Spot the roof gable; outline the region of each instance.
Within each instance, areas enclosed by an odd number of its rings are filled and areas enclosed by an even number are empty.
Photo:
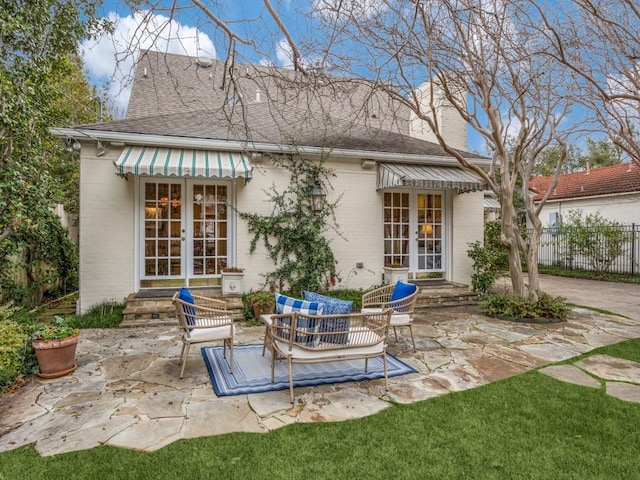
[[[262,103],[269,104],[275,120],[282,125],[285,119],[283,113],[294,110],[310,112],[315,117],[326,117],[404,134],[409,133],[409,112],[406,106],[394,101],[373,82],[367,82],[345,77],[331,76],[313,72],[306,75],[285,68],[239,64],[229,67],[224,61],[207,59],[204,63],[193,57],[152,51],[143,51],[138,61],[127,111],[126,118],[130,119],[187,112],[231,110]]]

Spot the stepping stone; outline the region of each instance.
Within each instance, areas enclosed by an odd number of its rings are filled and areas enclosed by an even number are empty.
[[[606,380],[610,380],[640,384],[640,363],[635,362],[607,355],[593,355],[575,363],[575,365],[592,374]]]
[[[619,382],[606,382],[606,390],[607,394],[611,396],[622,400],[636,403],[640,403],[640,386]]]
[[[593,388],[598,388],[602,385],[598,381],[578,368],[572,365],[559,365],[555,366],[550,366],[539,370],[539,372],[564,382],[583,386]]]

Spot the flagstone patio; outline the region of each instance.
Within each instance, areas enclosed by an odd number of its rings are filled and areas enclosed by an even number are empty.
[[[230,397],[216,397],[199,349],[192,349],[184,378],[180,380],[178,361],[181,346],[176,327],[129,328],[104,330],[82,330],[77,355],[78,370],[65,377],[49,380],[36,379],[17,392],[3,397],[0,408],[0,452],[32,443],[42,456],[95,447],[103,444],[152,452],[178,439],[235,432],[266,432],[294,422],[318,422],[347,420],[373,414],[391,406],[391,402],[409,403],[479,386],[585,353],[597,347],[640,337],[640,322],[578,309],[567,322],[547,325],[516,323],[485,317],[476,307],[438,308],[416,318],[414,330],[418,352],[413,352],[407,337],[401,336],[397,344],[391,336],[389,352],[417,369],[417,373],[389,378],[390,390],[385,393],[383,380],[296,388],[296,405],[290,405],[288,390]],[[592,357],[574,365],[548,367],[544,372],[562,380],[599,387],[602,381],[609,394],[632,401],[638,401],[639,366],[617,359]],[[239,325],[236,343],[262,343],[265,328]]]

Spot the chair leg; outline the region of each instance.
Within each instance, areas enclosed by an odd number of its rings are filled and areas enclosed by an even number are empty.
[[[184,360],[184,354],[186,346],[186,344],[183,340],[183,345],[181,351],[179,362],[179,365],[183,365],[182,364]]]
[[[182,367],[180,376],[181,380],[183,377],[187,361],[190,347],[190,343],[185,343],[183,347],[184,354],[182,358]]]
[[[262,357],[263,355],[264,357],[269,335],[269,329],[267,328],[265,332],[264,342],[263,344]]]
[[[271,383],[275,382],[274,381],[275,362],[275,355],[272,355],[271,370]]]
[[[364,371],[367,372],[368,370],[368,358],[365,358],[365,367]]]
[[[413,347],[414,354],[416,351],[416,347],[413,332],[411,323],[410,325],[409,323],[408,327],[410,331]]]
[[[387,363],[386,353],[387,352],[383,353],[383,362],[384,370],[385,386],[385,390],[388,391],[388,382]]]
[[[393,329],[396,343],[397,341],[398,343],[398,339],[396,327],[394,325]]]
[[[292,360],[290,356],[288,359],[289,370],[289,374],[290,394],[290,399],[292,404],[294,403],[293,384],[292,364]]]
[[[225,342],[228,341],[229,343],[229,350],[230,354],[229,357],[229,365],[230,373],[233,374],[233,342],[230,338],[229,340],[225,340]]]

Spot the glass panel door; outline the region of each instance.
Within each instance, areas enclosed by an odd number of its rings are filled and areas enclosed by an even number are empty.
[[[410,228],[410,198],[409,193],[392,192],[384,193],[384,265],[403,265],[408,267],[410,258],[409,246],[410,240],[409,236]]]
[[[191,267],[193,276],[202,276],[217,275],[221,273],[221,269],[227,266],[228,256],[228,213],[227,205],[228,189],[226,185],[205,184],[193,183],[192,206],[192,227],[193,231],[192,240],[192,260]]]
[[[442,194],[417,193],[416,200],[417,230],[416,228],[416,247],[417,261],[416,270],[421,271],[443,271],[443,219]]]
[[[143,237],[144,251],[143,270],[142,274],[144,278],[157,277],[178,277],[183,275],[183,254],[182,241],[184,236],[182,195],[183,189],[183,182],[148,181],[144,182],[144,228]]]

